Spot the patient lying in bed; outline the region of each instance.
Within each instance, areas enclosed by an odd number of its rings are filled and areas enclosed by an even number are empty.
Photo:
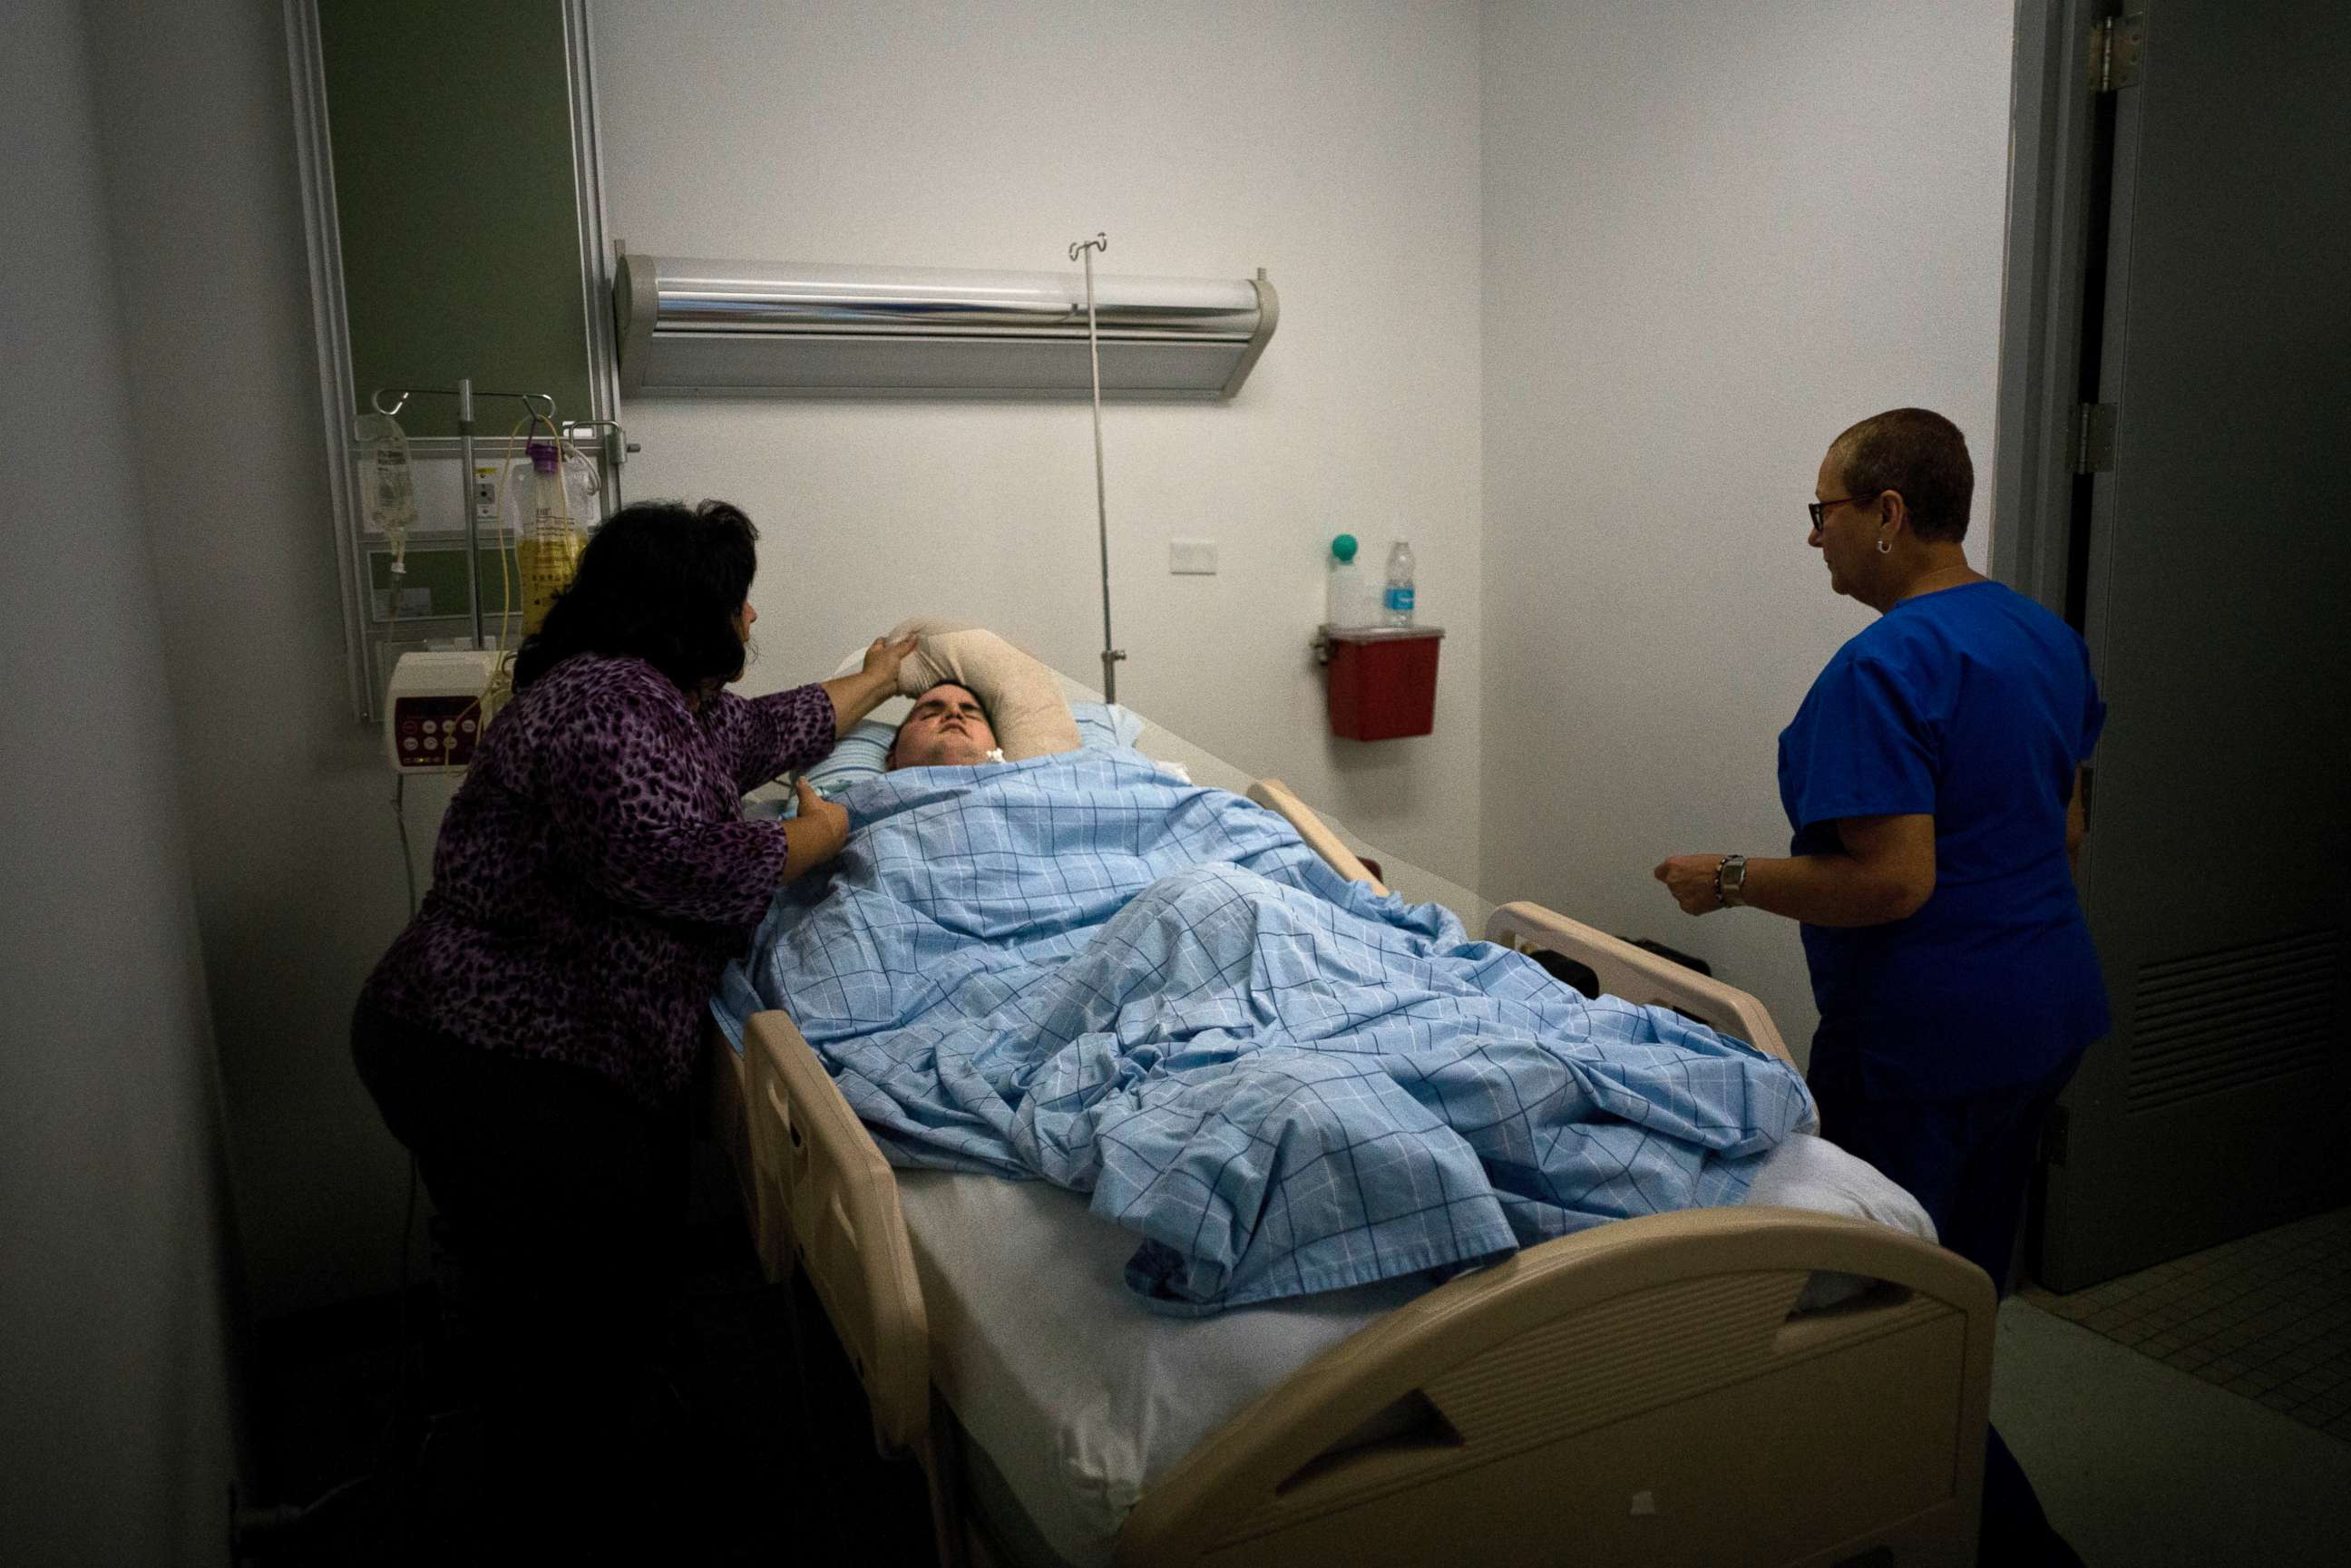
[[[897,730],[884,761],[885,770],[937,766],[972,766],[1003,759],[986,711],[977,695],[955,683],[941,683],[922,693]]]
[[[1479,1263],[1535,1242],[1629,1215],[1739,1201],[1764,1155],[1813,1118],[1803,1084],[1782,1062],[1663,1010],[1576,996],[1518,954],[1468,939],[1448,911],[1378,896],[1334,873],[1279,817],[1229,793],[1183,785],[1133,750],[1091,749],[995,765],[914,763],[908,747],[893,771],[846,793],[856,831],[829,880],[780,892],[747,964],[730,970],[718,1007],[730,1035],[757,1009],[785,1008],[893,1163],[1043,1179],[1090,1196],[1092,1209],[1139,1237],[1126,1284],[1160,1310],[1188,1313]],[[934,728],[976,733],[942,708]]]

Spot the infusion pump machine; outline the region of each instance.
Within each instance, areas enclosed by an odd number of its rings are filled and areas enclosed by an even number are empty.
[[[502,685],[496,692],[500,654],[495,650],[419,651],[401,655],[387,689],[385,742],[390,764],[400,773],[462,771],[468,767],[498,702],[506,695]]]

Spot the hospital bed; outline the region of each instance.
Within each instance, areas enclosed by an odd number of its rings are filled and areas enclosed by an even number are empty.
[[[1019,1564],[1576,1563],[1866,1565],[1972,1563],[1992,1354],[1994,1296],[1989,1279],[1952,1253],[1869,1219],[1757,1204],[1629,1218],[1538,1246],[1437,1287],[1400,1280],[1188,1321],[1151,1313],[1119,1281],[1134,1238],[1046,1184],[890,1167],[786,1013],[755,1015],[739,1055],[714,1035],[711,1124],[734,1162],[764,1270],[777,1282],[804,1272],[863,1385],[879,1448],[917,1459],[927,1480],[940,1562]],[[1678,1009],[1787,1060],[1777,1029],[1754,998],[1531,904],[1485,909],[1454,888],[1492,941],[1587,964],[1608,993]],[[1137,749],[1281,812],[1342,875],[1375,882],[1353,846],[1275,779],[1256,782],[1180,738],[1147,727]],[[1385,879],[1417,898],[1448,885],[1391,859]]]

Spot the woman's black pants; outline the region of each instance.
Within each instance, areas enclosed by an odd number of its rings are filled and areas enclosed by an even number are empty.
[[[413,1152],[460,1264],[479,1368],[486,1457],[482,1523],[493,1552],[516,1545],[600,1558],[623,1557],[660,1500],[652,1495],[664,1469],[650,1444],[658,1381],[654,1364],[672,1286],[685,1195],[687,1125],[684,1110],[652,1112],[592,1073],[563,1064],[491,1052],[391,1019],[361,1004],[353,1022],[354,1061],[392,1134]]]

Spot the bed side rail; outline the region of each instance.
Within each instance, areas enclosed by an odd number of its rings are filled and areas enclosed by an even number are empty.
[[[1518,950],[1544,949],[1581,961],[1593,968],[1604,991],[1635,1003],[1673,1007],[1796,1067],[1764,1004],[1750,994],[1531,902],[1514,902],[1497,908],[1488,922],[1485,939]]]
[[[1266,779],[1251,784],[1247,798],[1281,815],[1297,831],[1302,840],[1346,879],[1369,883],[1375,894],[1385,895],[1390,890],[1289,787],[1278,779]]]
[[[1887,1561],[1971,1563],[1990,1389],[1996,1298],[1984,1273],[1943,1249],[1868,1222],[1783,1208],[1690,1209],[1618,1222],[1539,1246],[1438,1288],[1334,1347],[1241,1412],[1147,1490],[1119,1536],[1118,1562],[1132,1568],[1343,1560],[1360,1563],[1552,1561],[1573,1541],[1577,1563],[1828,1563],[1879,1543],[1899,1548]],[[1793,1302],[1812,1270],[1840,1270],[1891,1282],[1848,1306],[1792,1319]]]
[[[705,1021],[700,1073],[705,1131],[720,1147],[736,1179],[743,1214],[748,1218],[764,1273],[771,1284],[788,1279],[793,1267],[789,1242],[779,1235],[771,1240],[768,1225],[762,1212],[750,1150],[746,1109],[746,1065],[714,1021]]]
[[[928,1435],[930,1418],[927,1320],[891,1169],[822,1065],[785,1012],[754,1014],[746,1032],[747,1104],[763,1250],[786,1241],[806,1272],[868,1394],[877,1443],[887,1451],[921,1450]]]

